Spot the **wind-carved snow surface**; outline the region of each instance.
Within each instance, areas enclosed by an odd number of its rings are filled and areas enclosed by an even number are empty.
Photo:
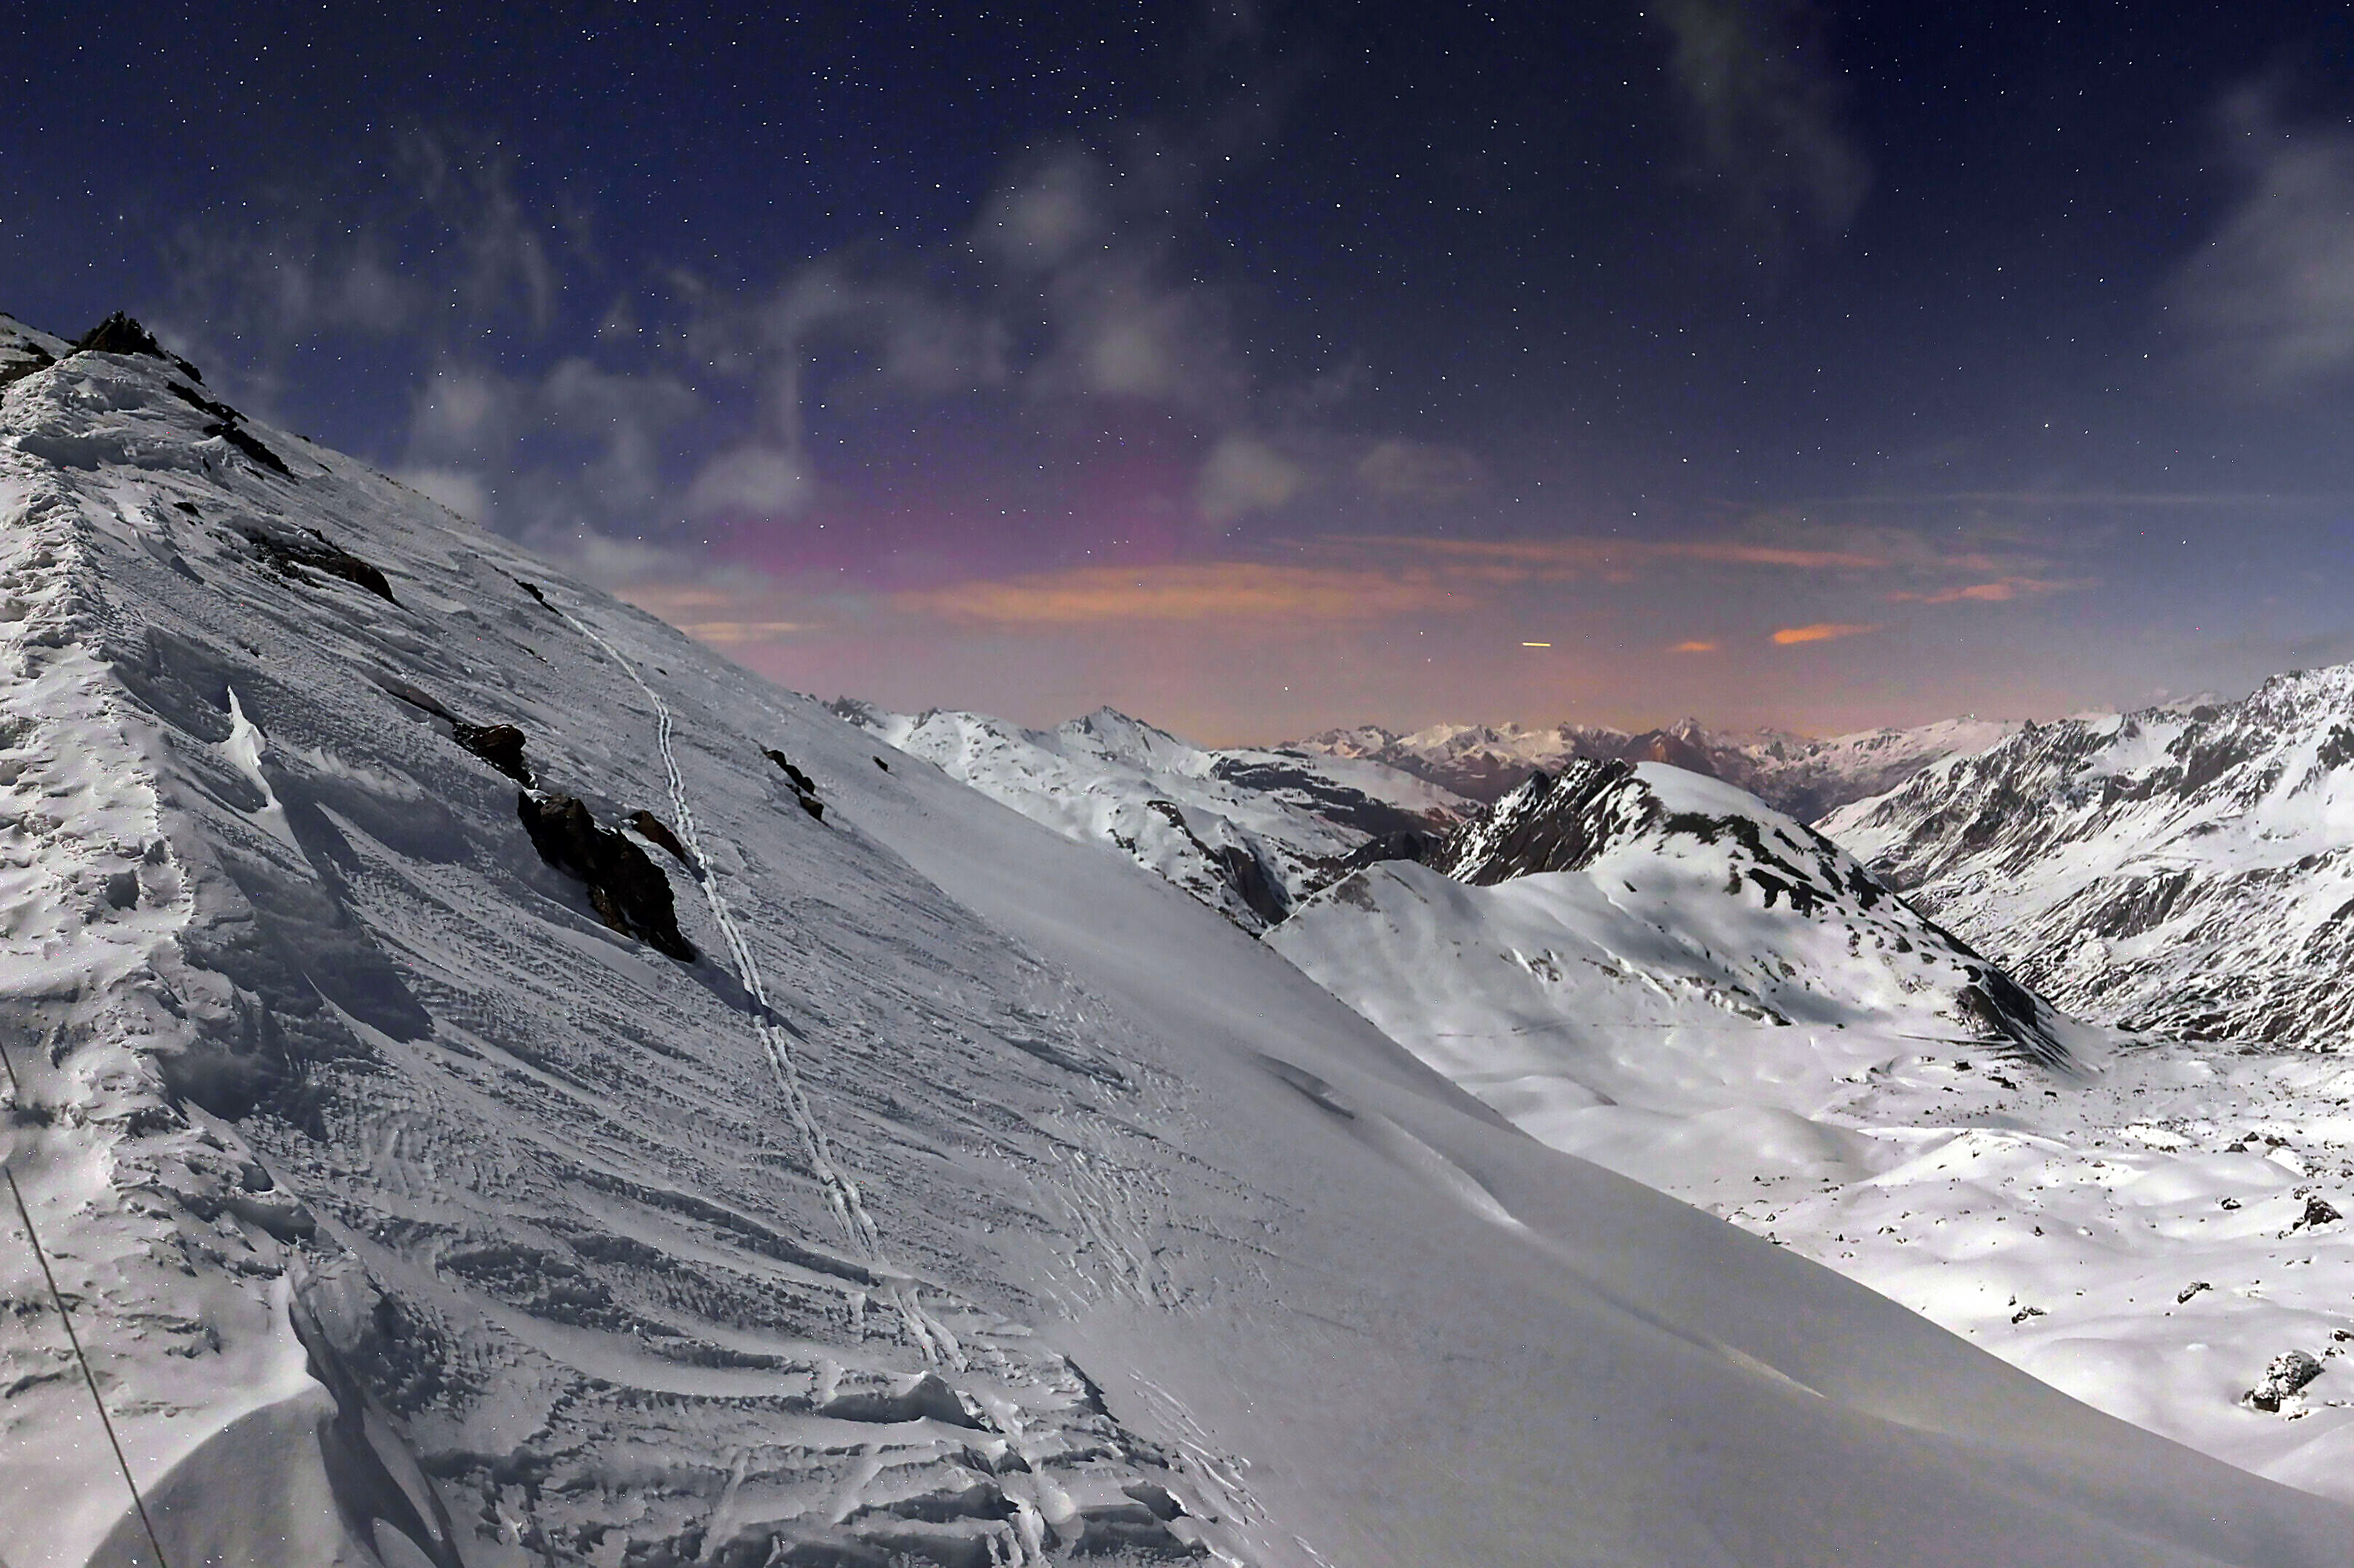
[[[1442,1563],[2335,1563],[2354,1515],[2157,1441],[2063,1398],[1829,1272],[1516,1132],[1196,902],[922,768],[876,769],[872,739],[331,452],[194,405],[167,361],[65,351],[55,339],[0,408],[5,803],[0,1025],[16,1072],[5,1145],[174,1564],[991,1563],[1184,1557],[1295,1568]],[[0,1550],[14,1568],[152,1560],[15,1222],[0,1233]],[[509,753],[460,725],[520,728],[534,787],[613,824],[674,891],[686,962],[616,930],[615,897],[545,862],[520,818]]]
[[[1538,1138],[1702,1204],[1884,1292],[2088,1402],[2233,1463],[2327,1495],[2353,1500],[2354,1330],[2353,1073],[2327,1056],[2218,1054],[2175,1043],[2131,1043],[2065,1019],[1914,910],[1826,840],[1723,784],[1652,764],[1585,763],[1526,787],[1458,834],[1432,863],[1365,870],[1305,906],[1268,941],[1402,1044]],[[2325,1373],[2275,1411],[2243,1403],[2272,1361],[2292,1351],[2314,1356]]]
[[[1419,853],[1467,814],[1472,803],[1434,784],[1376,762],[1247,748],[1205,749],[1108,708],[1048,731],[1027,730],[988,715],[935,710],[911,717],[844,698],[832,710],[891,744],[1071,839],[1107,844],[1253,932],[1278,923],[1300,899],[1363,863]]]

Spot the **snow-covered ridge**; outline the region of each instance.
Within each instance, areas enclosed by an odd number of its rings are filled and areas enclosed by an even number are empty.
[[[1776,731],[1713,733],[1691,719],[1640,734],[1569,723],[1553,726],[1441,725],[1403,736],[1373,726],[1324,732],[1287,748],[1326,756],[1374,760],[1431,780],[1474,800],[1493,801],[1522,782],[1532,771],[1557,772],[1575,759],[1662,762],[1732,783],[1800,821],[1812,821],[1841,803],[1886,791],[1938,758],[1981,750],[2020,727],[2016,723],[1967,717],[1905,729],[1884,728],[1819,740]]]
[[[2239,702],[2077,719],[2029,728],[1977,757],[1951,758],[1892,793],[1841,809],[1822,826],[1931,910],[2065,1005],[2085,1015],[2194,1038],[2340,1049],[2354,1033],[2354,665],[2278,675]]]
[[[1531,780],[1450,839],[1426,865],[1386,864],[1364,870],[1307,905],[1269,942],[1402,1044],[1543,1139],[1592,1153],[1591,1137],[1623,1132],[1621,1109],[1676,1117],[1743,1105],[1809,1117],[1840,1101],[1903,1040],[1967,1046],[2065,1076],[2105,1054],[2100,1042],[1907,906],[1829,841],[1727,785],[1662,765],[1585,761]]]
[[[1109,846],[1252,931],[1284,919],[1297,901],[1361,863],[1419,853],[1470,809],[1470,803],[1434,784],[1375,762],[1246,748],[1204,749],[1108,707],[1047,732],[1026,729],[987,715],[935,710],[914,715],[895,715],[854,699],[841,699],[832,710],[896,747],[1071,839]]]
[[[923,768],[875,768],[874,740],[332,451],[188,402],[173,362],[54,341],[0,402],[0,653],[9,717],[0,1026],[16,1071],[4,1140],[171,1561],[295,1568],[542,1568],[557,1562],[1013,1564],[1157,1557],[1258,1565],[1706,1562],[1724,1549],[1823,1564],[2334,1563],[2354,1516],[2166,1446],[2062,1398],[1829,1272],[1518,1134],[1197,903]],[[12,1568],[119,1568],[148,1553],[26,1248],[0,1238],[0,1541]],[[686,959],[640,938],[644,866],[667,883]]]

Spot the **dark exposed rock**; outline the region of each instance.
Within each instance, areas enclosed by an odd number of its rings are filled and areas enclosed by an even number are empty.
[[[815,786],[811,778],[777,749],[768,748],[763,753],[784,772],[797,791],[812,796],[815,792]]]
[[[2338,1222],[2344,1217],[2335,1207],[2317,1195],[2308,1196],[2305,1212],[2293,1228],[2304,1228],[2324,1225]]]
[[[693,871],[695,867],[684,846],[669,827],[648,810],[640,809],[629,820],[630,825],[643,837],[663,849],[683,865]]]
[[[1336,868],[1336,878],[1371,865],[1400,860],[1427,863],[1446,842],[1445,835],[1427,830],[1405,828],[1368,841],[1341,859]]]
[[[168,391],[194,408],[216,420],[229,423],[239,422],[243,418],[239,411],[225,404],[207,397],[193,388],[170,381],[165,387]]]
[[[2192,1282],[2178,1292],[2177,1299],[2178,1305],[2186,1304],[2200,1293],[2213,1289],[2210,1282],[2201,1280]]]
[[[75,343],[77,352],[97,352],[143,355],[158,358],[167,357],[157,340],[135,319],[118,310],[87,332]]]
[[[207,425],[203,432],[207,436],[218,436],[257,462],[282,476],[292,477],[290,468],[263,443],[239,426],[223,421]]]
[[[1278,873],[1269,866],[1252,847],[1230,843],[1213,848],[1195,834],[1178,804],[1167,800],[1148,800],[1147,807],[1179,830],[1211,865],[1216,868],[1246,906],[1267,926],[1278,924],[1289,914],[1292,900]]]
[[[825,808],[818,797],[813,779],[776,748],[764,748],[764,755],[784,772],[795,793],[796,800],[802,809],[814,819],[822,821]]]
[[[83,334],[75,344],[75,351],[142,355],[164,360],[200,385],[204,378],[194,365],[164,348],[139,321],[119,310]]]
[[[2241,1404],[2262,1412],[2277,1413],[2326,1370],[2320,1361],[2308,1352],[2294,1348],[2274,1358],[2257,1384],[2243,1395]]]
[[[1380,838],[1409,832],[1429,832],[1451,825],[1451,819],[1428,817],[1399,807],[1330,778],[1310,766],[1297,767],[1249,758],[1223,757],[1211,768],[1212,778],[1264,794],[1312,813],[1326,821]]]
[[[544,608],[548,609],[552,613],[556,613],[555,608],[546,598],[543,590],[535,584],[528,580],[516,578],[517,585],[521,588]]]
[[[313,569],[363,588],[397,605],[386,576],[379,568],[318,535],[312,538],[277,535],[249,527],[243,535],[260,557],[282,573],[300,578],[302,568]]]
[[[1647,792],[1633,788],[1635,769],[1625,761],[1576,759],[1556,775],[1535,772],[1483,814],[1458,829],[1427,863],[1441,873],[1474,885],[1492,885],[1519,876],[1579,869],[1589,863],[1621,830],[1635,823],[1621,820],[1632,800],[1638,821],[1657,811]]]
[[[528,789],[535,782],[525,758],[525,736],[520,728],[511,725],[478,726],[453,720],[453,738],[459,746]]]
[[[20,345],[27,357],[11,360],[0,365],[0,390],[55,364],[55,359],[37,344],[27,343]]]
[[[875,766],[880,769],[887,773],[891,770],[888,764],[878,756],[872,758]]]
[[[667,955],[684,962],[694,962],[697,952],[678,929],[673,891],[667,878],[634,842],[618,831],[599,825],[586,805],[575,798],[526,791],[518,794],[518,814],[543,861],[588,885],[590,906],[606,926],[620,933],[640,938]]]

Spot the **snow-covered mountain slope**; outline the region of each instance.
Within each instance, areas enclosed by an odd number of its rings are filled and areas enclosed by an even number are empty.
[[[1577,761],[1557,777],[1539,774],[1451,839],[1428,865],[1386,864],[1363,870],[1310,903],[1268,938],[1276,948],[1413,1052],[1541,1139],[1648,1180],[1668,1181],[1694,1156],[1688,1118],[1745,1121],[1761,1149],[1728,1145],[1727,1158],[1838,1164],[1844,1141],[1809,1119],[1850,1099],[1893,1052],[1935,1045],[2018,1063],[2033,1093],[2102,1052],[2102,1044],[1909,907],[1826,839],[1727,785],[1660,764]]]
[[[904,716],[845,697],[832,710],[886,741],[1067,837],[1110,846],[1254,932],[1281,920],[1298,900],[1360,864],[1422,851],[1462,817],[1471,804],[1434,784],[1376,762],[1248,749],[1204,749],[1108,708],[1046,731],[1029,730],[987,715],[938,710]]]
[[[2016,723],[1969,717],[1906,729],[1886,728],[1819,740],[1776,731],[1734,734],[1712,732],[1690,718],[1668,728],[1632,734],[1605,727],[1565,724],[1547,728],[1446,725],[1403,736],[1373,726],[1324,732],[1288,748],[1327,756],[1380,761],[1479,801],[1492,802],[1519,785],[1533,771],[1558,772],[1575,758],[1664,763],[1734,784],[1802,821],[1811,821],[1840,804],[1886,791],[1941,758],[1979,751],[2020,727]]]
[[[2354,1514],[2228,1469],[2073,1404],[1833,1274],[1514,1132],[1196,902],[924,768],[875,768],[873,740],[332,452],[189,404],[168,361],[85,353],[16,381],[0,408],[0,1039],[14,1074],[2,1158],[22,1191],[174,1564],[990,1563],[1181,1556],[1244,1563],[2333,1563]],[[15,1567],[152,1561],[14,1218],[0,1223],[0,1549]]]
[[[2032,727],[1975,757],[1948,760],[1890,794],[1845,808],[1821,825],[1943,921],[2002,958],[2024,979],[2083,1015],[2187,1037],[2342,1049],[2354,1033],[2354,665],[2277,676],[2238,703],[2067,721]]]
[[[1584,763],[1515,793],[1423,865],[1374,867],[1313,900],[1268,940],[1402,1044],[1539,1138],[1696,1202],[1883,1291],[2085,1400],[2235,1463],[2326,1494],[2354,1499],[2354,1392],[2338,1354],[2353,1347],[2354,1127],[2342,1111],[2350,1075],[2311,1058],[2216,1058],[2168,1043],[2117,1050],[2007,982],[1819,836],[1719,783],[1650,764]],[[2270,1361],[2293,1350],[2328,1371],[2305,1398],[2268,1412],[2241,1403]]]

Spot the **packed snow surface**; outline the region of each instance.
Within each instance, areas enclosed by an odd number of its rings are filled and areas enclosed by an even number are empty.
[[[174,1564],[999,1563],[1182,1557],[1294,1567],[1468,1563],[2338,1563],[2354,1514],[2203,1458],[2076,1404],[1830,1271],[1519,1133],[1198,903],[922,767],[876,768],[875,740],[330,451],[228,415],[170,362],[10,334],[0,353],[30,363],[0,406],[0,1035],[16,1075],[0,1155],[22,1187]],[[0,1547],[14,1568],[151,1561],[16,1223],[0,1221]],[[669,918],[695,958],[651,945]]]

